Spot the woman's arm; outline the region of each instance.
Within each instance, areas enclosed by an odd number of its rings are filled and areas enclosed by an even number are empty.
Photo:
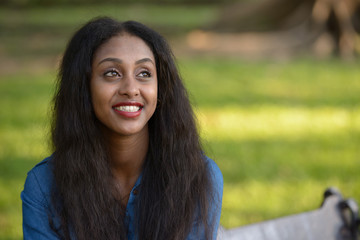
[[[217,234],[219,226],[221,213],[222,204],[223,186],[223,177],[221,172],[219,168],[213,160],[207,158],[206,161],[210,176],[212,188],[211,194],[209,194],[208,218],[208,223],[211,230],[209,238],[207,239],[205,237],[204,227],[200,225],[195,221],[192,229],[186,239],[186,240],[217,240]]]
[[[212,237],[211,239],[214,240],[217,238],[217,232],[219,227],[221,214],[222,205],[223,189],[223,177],[221,172],[219,168],[213,160],[209,159],[208,160],[208,166],[210,173],[211,178],[213,187],[213,195],[210,203],[209,212],[209,219],[213,226]]]
[[[51,228],[49,222],[49,200],[50,192],[45,190],[50,186],[49,177],[48,178],[49,173],[41,174],[45,171],[35,171],[38,170],[44,170],[43,167],[39,165],[29,172],[25,183],[23,192],[21,194],[22,203],[23,219],[23,236],[25,240],[58,240],[59,238],[56,234]]]

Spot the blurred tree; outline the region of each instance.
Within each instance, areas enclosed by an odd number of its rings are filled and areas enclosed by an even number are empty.
[[[321,34],[317,40],[317,45],[320,45],[323,39],[329,38],[333,43],[335,53],[336,53],[345,58],[351,58],[355,52],[356,42],[356,31],[360,32],[359,30],[360,20],[360,0],[316,0],[312,12],[312,21],[315,27],[320,30]]]
[[[257,31],[268,31],[284,29],[298,25],[306,19],[310,17],[312,8],[315,0],[261,0],[263,1],[247,2],[239,1],[235,3],[225,6],[221,12],[219,18],[213,26],[215,30],[222,32],[234,32]]]
[[[253,3],[238,2],[227,6],[221,12],[219,19],[210,28],[217,32],[247,32],[282,31],[282,37],[285,31],[297,38],[296,41],[299,41],[298,37],[303,38],[303,44],[313,48],[317,54],[334,53],[344,58],[352,58],[359,50],[358,37],[356,33],[360,33],[360,0],[264,0]],[[282,38],[282,40],[287,39],[291,41],[291,37]]]

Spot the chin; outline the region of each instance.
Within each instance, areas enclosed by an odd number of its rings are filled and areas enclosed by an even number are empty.
[[[134,128],[130,128],[122,129],[117,130],[116,133],[121,136],[128,136],[140,134],[144,131],[146,127],[141,128],[135,127]]]

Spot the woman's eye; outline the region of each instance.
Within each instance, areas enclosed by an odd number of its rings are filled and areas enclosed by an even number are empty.
[[[145,77],[146,78],[151,77],[151,73],[148,71],[143,71],[137,75],[140,77]]]
[[[104,76],[109,77],[116,77],[121,75],[116,71],[114,70],[111,70],[106,72],[105,72]]]

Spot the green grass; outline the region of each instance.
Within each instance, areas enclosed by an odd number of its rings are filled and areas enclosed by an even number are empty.
[[[329,186],[337,186],[346,197],[351,197],[360,202],[359,148],[360,142],[360,73],[359,62],[343,62],[332,59],[321,61],[301,59],[284,62],[261,61],[255,62],[222,58],[180,57],[179,66],[198,116],[200,131],[207,154],[215,160],[223,172],[225,183],[221,224],[226,227],[233,227],[318,208],[322,200],[322,193]],[[48,65],[38,66],[33,70],[31,63],[45,56],[53,58],[61,53],[70,34],[84,21],[96,15],[110,15],[125,19],[131,18],[145,22],[172,36],[176,36],[198,26],[208,23],[216,13],[214,7],[177,8],[152,6],[135,6],[117,7],[107,5],[100,8],[96,6],[24,9],[20,10],[0,9],[0,22],[4,25],[0,34],[0,53],[19,63],[13,70],[0,74],[0,239],[22,239],[20,194],[28,171],[51,152],[48,147],[49,131],[49,110],[56,72]]]
[[[258,62],[247,62],[236,60],[210,60],[188,60],[180,63],[193,101],[197,106],[197,113],[202,136],[209,155],[215,159],[223,172],[225,183],[223,209],[221,223],[226,227],[233,227],[306,211],[318,208],[322,200],[322,194],[327,187],[334,186],[341,190],[345,196],[360,200],[359,154],[360,134],[360,85],[358,78],[360,71],[357,63],[346,63],[335,60],[320,61],[310,60],[296,60],[284,63]]]
[[[327,186],[337,186],[345,196],[360,199],[360,178],[358,172],[359,161],[360,127],[359,86],[356,79],[360,72],[355,64],[347,64],[335,61],[318,62],[313,60],[298,60],[283,64],[260,62],[245,63],[237,60],[211,60],[198,58],[194,60],[182,59],[179,64],[181,71],[196,107],[201,132],[208,155],[216,160],[223,173],[225,182],[223,208],[221,223],[226,227],[233,227],[318,208],[322,199],[322,194]],[[32,166],[50,153],[48,147],[49,107],[55,74],[46,72],[39,74],[14,73],[1,78],[0,83],[0,239],[21,239],[21,202],[19,197],[27,172]],[[312,75],[311,80],[301,77],[309,73],[295,74],[303,70],[305,66]],[[297,94],[283,94],[297,88]],[[330,66],[327,73],[323,66]]]
[[[52,88],[52,82],[53,76],[48,74],[36,75],[26,74],[16,74],[9,76],[4,76],[0,78],[0,239],[22,239],[21,216],[21,208],[20,193],[22,189],[27,172],[39,159],[48,154],[47,142],[48,122],[48,110]]]
[[[341,106],[347,108],[355,106],[359,103],[359,94],[360,84],[357,67],[359,62],[348,63],[335,60],[321,61],[313,62],[315,61],[300,60],[296,62],[272,62],[255,64],[251,62],[232,60],[220,61],[223,59],[213,59],[201,61],[189,59],[185,63],[180,65],[184,71],[183,75],[194,90],[192,94],[199,105],[212,108],[222,106],[223,104],[240,105],[244,106],[270,104],[290,106],[305,105],[308,107],[325,106]],[[208,92],[217,93],[215,97]]]

